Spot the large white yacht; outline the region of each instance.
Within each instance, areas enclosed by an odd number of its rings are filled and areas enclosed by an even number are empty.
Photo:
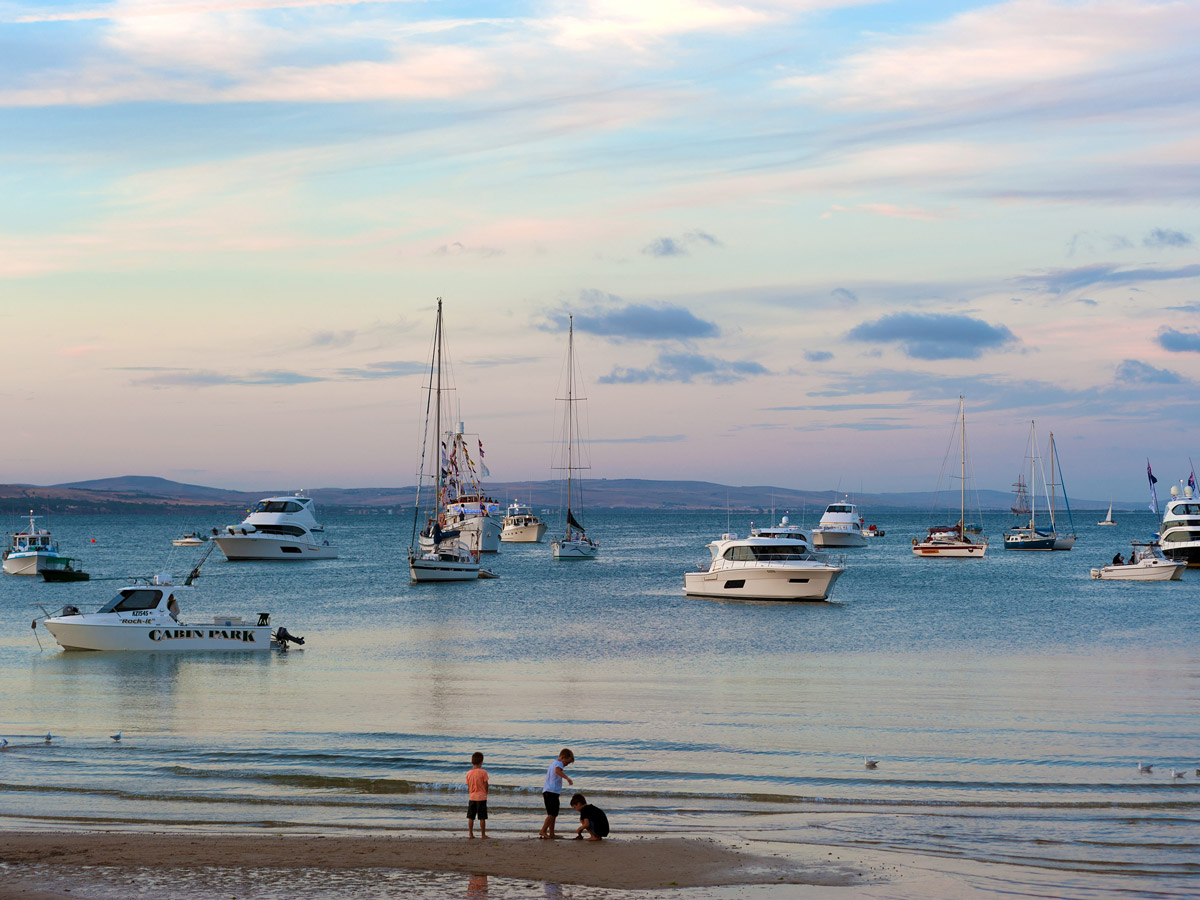
[[[794,526],[789,526],[785,517],[780,527],[758,530],[745,539],[729,532],[707,545],[711,553],[711,561],[707,569],[684,574],[685,594],[689,596],[734,599],[792,601],[817,601],[827,599],[834,584],[844,571],[843,566],[831,564],[824,555],[814,554],[803,531]]]
[[[1172,560],[1186,563],[1187,567],[1200,567],[1200,498],[1196,497],[1191,486],[1182,483],[1171,488],[1171,499],[1167,504],[1163,517],[1159,540],[1164,555]]]
[[[227,526],[224,533],[212,538],[229,561],[262,560],[312,560],[337,558],[337,547],[324,537],[324,528],[316,521],[313,500],[300,494],[290,496],[280,496],[265,498],[256,505],[241,523]]]
[[[3,553],[2,569],[5,574],[35,576],[48,567],[65,565],[66,558],[59,553],[58,545],[52,538],[49,530],[37,526],[36,521],[37,517],[31,511],[28,517],[29,526],[26,531],[8,534],[8,543]]]
[[[814,545],[820,547],[849,548],[866,547],[867,539],[862,530],[862,519],[854,504],[844,501],[830,504],[826,509],[817,526],[812,529],[812,537]]]
[[[503,526],[500,536],[501,542],[521,542],[534,543],[541,542],[547,529],[547,525],[534,514],[531,507],[514,500],[508,507],[503,520]]]
[[[499,545],[502,538],[502,520],[500,512],[500,504],[492,498],[478,493],[468,493],[446,503],[444,511],[445,527],[450,530],[458,530],[471,547],[477,548],[481,553],[494,553],[499,551]]]

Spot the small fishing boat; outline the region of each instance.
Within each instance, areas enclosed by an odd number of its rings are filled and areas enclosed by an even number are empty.
[[[67,557],[60,557],[55,561],[48,564],[39,572],[45,582],[71,582],[86,581],[90,579],[90,574],[72,566],[77,560]]]
[[[172,541],[173,546],[200,546],[207,542],[209,538],[196,532],[191,532]]]
[[[5,574],[35,576],[49,565],[54,565],[59,560],[65,558],[60,554],[57,542],[53,540],[50,531],[44,528],[39,528],[36,523],[38,517],[31,511],[28,517],[28,530],[9,534],[7,545],[3,552],[2,570]]]
[[[1180,580],[1187,563],[1169,559],[1163,554],[1160,545],[1156,542],[1131,542],[1133,548],[1128,562],[1121,564],[1111,564],[1103,567],[1091,569],[1091,578],[1101,580],[1157,581]]]
[[[94,613],[82,613],[76,606],[66,605],[60,612],[42,617],[45,627],[64,650],[177,652],[182,651],[266,651],[272,649],[286,650],[289,642],[303,645],[305,639],[292,636],[283,626],[272,633],[269,613],[258,612],[256,624],[250,624],[240,616],[218,615],[207,621],[187,622],[181,616],[179,599],[193,590],[192,585],[208,552],[180,586],[169,575],[161,574],[125,586],[107,603]]]
[[[885,537],[885,532],[883,529],[879,529],[875,524],[870,524],[864,530],[864,535],[869,538],[881,537]]]

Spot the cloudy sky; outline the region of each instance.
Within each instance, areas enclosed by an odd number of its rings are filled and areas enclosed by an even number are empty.
[[[1200,5],[1184,2],[871,3],[834,0],[549,0],[521,3],[282,0],[139,0],[0,4],[0,396],[7,425],[0,481],[49,482],[140,473],[235,488],[411,484],[435,299],[443,296],[461,416],[484,440],[495,479],[549,478],[556,394],[571,313],[587,390],[593,474],[876,491],[933,489],[961,392],[980,486],[1005,490],[1022,467],[1029,420],[1056,434],[1072,494],[1140,498],[1147,456],[1164,482],[1186,475],[1188,456],[1200,457]]]

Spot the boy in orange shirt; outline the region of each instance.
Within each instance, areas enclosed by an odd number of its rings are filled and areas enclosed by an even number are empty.
[[[486,838],[486,822],[488,817],[487,804],[487,798],[489,783],[488,773],[482,767],[484,757],[482,753],[477,751],[471,757],[472,769],[468,771],[465,779],[469,789],[469,798],[467,814],[469,826],[468,838],[474,838],[474,829],[475,819],[479,818],[480,828],[480,838]]]

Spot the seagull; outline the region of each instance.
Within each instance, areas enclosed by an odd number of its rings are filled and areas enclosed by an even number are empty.
[[[1137,769],[1139,773],[1151,773],[1153,768],[1153,764],[1144,764],[1140,762],[1137,765]]]
[[[52,740],[52,736],[49,731],[45,734],[44,743],[50,744]]]
[[[1187,771],[1180,771],[1172,768],[1170,774],[1171,778],[1176,779],[1181,779],[1185,777]]]
[[[123,732],[119,731],[115,734],[110,736],[111,739],[116,742],[120,742],[122,737],[122,733]]]
[[[0,737],[0,750],[6,749],[9,743],[6,739]]]
[[[877,768],[879,761],[874,759],[865,758],[864,763],[866,768],[871,769]]]

